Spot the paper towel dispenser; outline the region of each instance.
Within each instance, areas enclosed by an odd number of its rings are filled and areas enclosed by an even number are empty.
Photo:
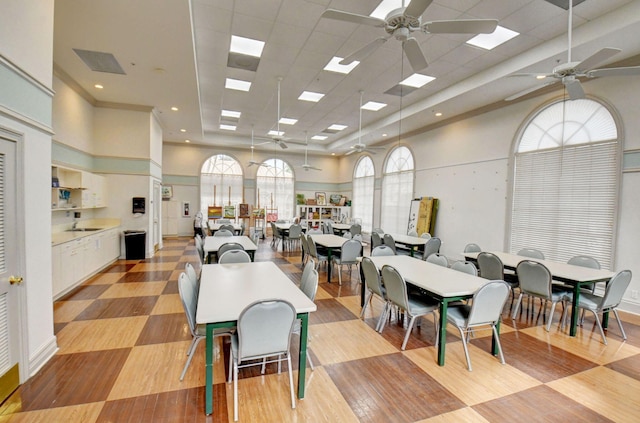
[[[137,213],[145,214],[145,207],[146,201],[145,197],[133,197],[132,200],[132,213],[136,214]]]

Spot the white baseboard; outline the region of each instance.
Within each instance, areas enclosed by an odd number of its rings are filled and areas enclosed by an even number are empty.
[[[637,300],[627,299],[623,299],[623,300],[619,307],[619,310],[638,315],[640,315],[640,302]]]
[[[58,350],[57,342],[57,338],[53,336],[48,343],[47,343],[29,359],[29,369],[28,374],[29,378],[34,376],[56,353]]]

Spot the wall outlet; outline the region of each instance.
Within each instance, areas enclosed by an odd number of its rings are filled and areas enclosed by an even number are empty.
[[[638,299],[638,290],[631,290],[631,298],[634,299]]]

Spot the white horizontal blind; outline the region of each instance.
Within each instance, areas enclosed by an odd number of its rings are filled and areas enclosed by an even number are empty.
[[[385,175],[383,179],[382,192],[381,227],[385,232],[390,233],[405,234],[408,222],[411,203],[413,196],[413,172],[401,172]]]
[[[258,169],[256,179],[256,185],[257,189],[256,196],[259,194],[259,203],[262,208],[273,208],[277,209],[278,218],[290,219],[294,217],[294,183],[293,170],[285,161],[278,159],[270,159],[263,162],[269,166],[262,166]]]
[[[576,255],[584,254],[596,258],[604,269],[611,269],[614,238],[614,223],[618,189],[619,159],[617,139],[605,141],[567,145],[560,147],[516,153],[511,230],[511,252],[516,253],[523,248],[535,248],[541,250],[547,259],[564,262]]]
[[[358,161],[354,175],[353,188],[352,217],[361,219],[362,230],[366,232],[371,232],[373,227],[373,210],[374,184],[375,180],[373,162],[368,156],[365,156]]]

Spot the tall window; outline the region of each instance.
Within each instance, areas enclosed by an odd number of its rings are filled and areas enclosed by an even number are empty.
[[[611,114],[601,103],[588,99],[555,102],[542,110],[525,126],[515,154],[514,184],[511,227],[511,252],[517,252],[520,248],[530,247],[540,249],[548,259],[564,262],[575,255],[584,254],[596,258],[604,269],[611,269],[614,243],[614,227],[619,181],[619,147],[617,127]]]
[[[259,195],[259,202],[261,208],[277,208],[278,218],[290,219],[294,217],[294,183],[293,170],[287,163],[280,159],[269,159],[263,162],[267,166],[260,166],[257,172],[256,179],[257,195]]]
[[[207,159],[201,169],[200,181],[201,189],[200,193],[201,201],[200,208],[204,216],[207,217],[207,207],[215,205],[217,206],[232,205],[237,205],[243,201],[243,177],[242,168],[238,161],[231,157],[223,154],[218,154]]]
[[[382,229],[386,232],[402,234],[406,234],[407,232],[411,201],[413,197],[414,167],[414,160],[411,152],[407,147],[399,146],[392,150],[388,156],[384,171],[382,186],[381,225]]]
[[[373,204],[375,175],[373,162],[369,156],[363,156],[357,163],[355,168],[353,182],[353,192],[352,217],[361,219],[362,223],[362,229],[367,232],[371,232],[373,228]]]

